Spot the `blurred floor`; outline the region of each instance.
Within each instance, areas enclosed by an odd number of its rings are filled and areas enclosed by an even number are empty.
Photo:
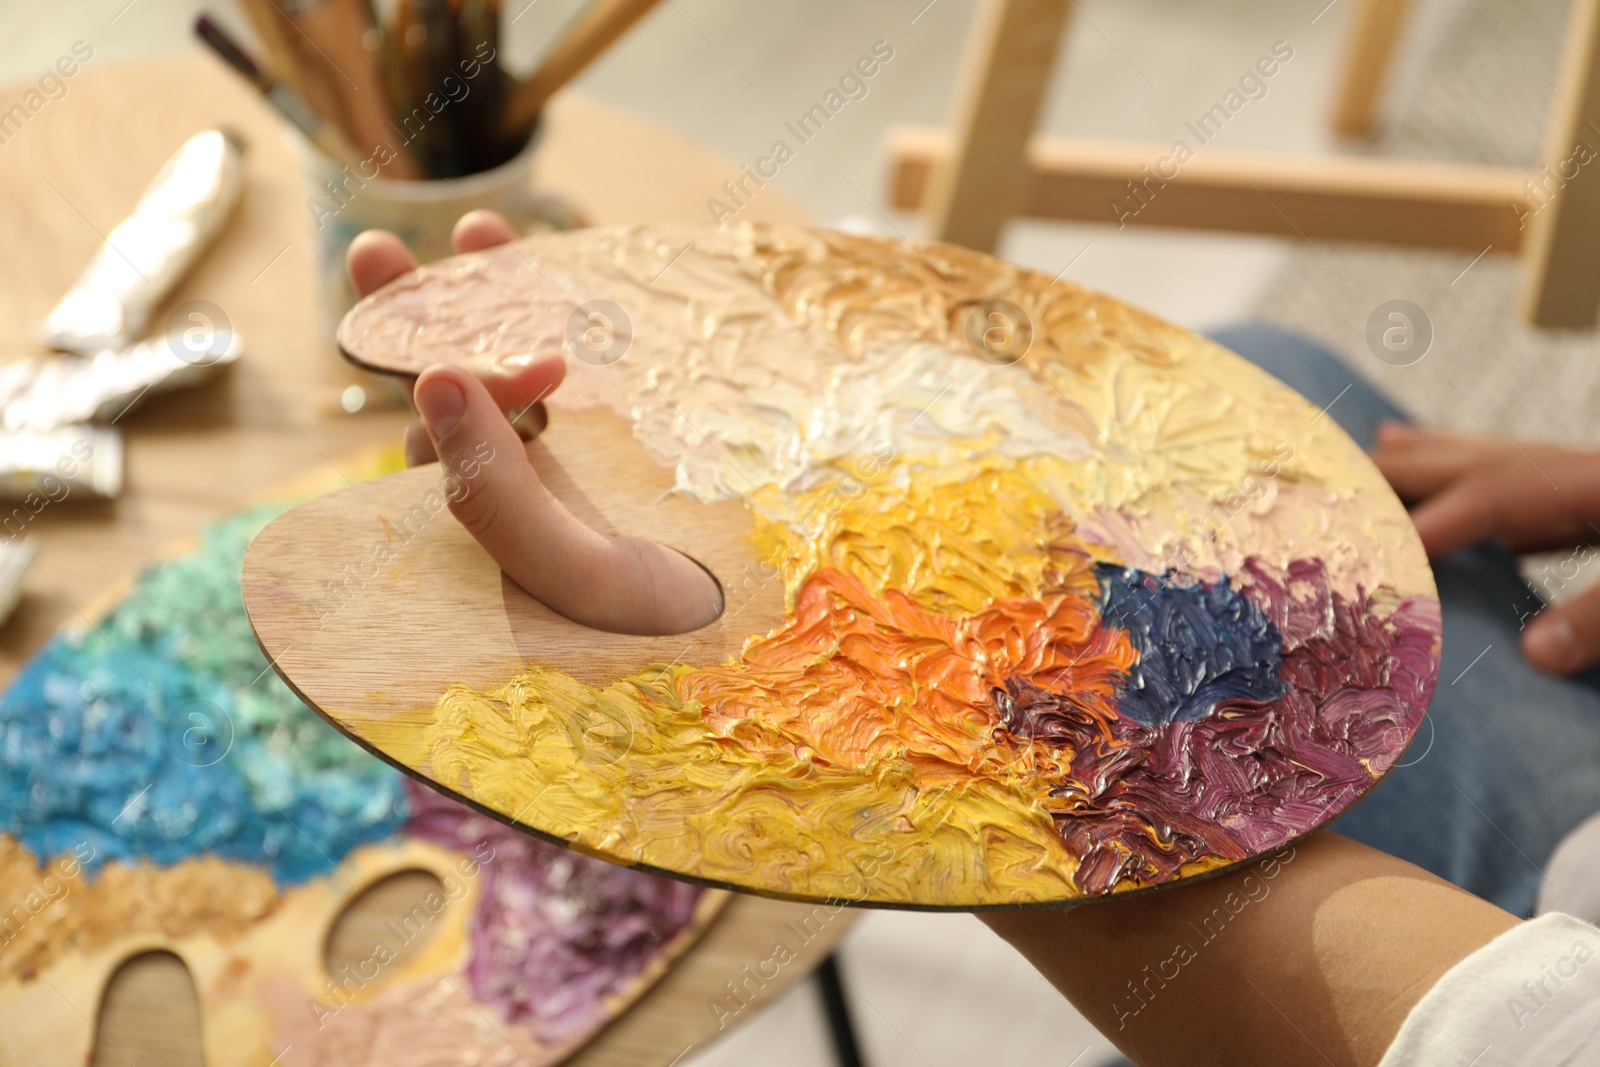
[[[754,160],[860,56],[881,39],[895,55],[855,100],[783,169],[777,181],[820,219],[918,236],[919,220],[885,212],[883,134],[894,123],[942,121],[974,0],[763,0],[670,0],[585,76],[584,89],[713,147],[736,164]],[[1217,139],[1226,149],[1316,153],[1331,151],[1324,121],[1353,3],[1349,0],[1084,0],[1042,126],[1051,133],[1147,140],[1163,150],[1277,40],[1290,43],[1295,57]],[[1111,1048],[1014,954],[969,916],[873,912],[855,929],[843,953],[843,965],[869,1062],[876,1067],[939,1067],[971,1063],[1095,1067]],[[1002,250],[1005,257],[1116,295],[1186,325],[1204,328],[1251,314],[1269,290],[1277,318],[1303,319],[1336,343],[1356,345],[1369,308],[1314,276],[1318,253],[1275,240],[1116,230],[1110,226],[1014,223]],[[193,0],[85,0],[47,7],[13,1],[0,10],[0,84],[33,77],[79,38],[94,46],[97,65],[190,48]],[[815,1067],[832,1063],[815,991],[808,984],[710,1049],[692,1051],[683,1067]],[[1402,112],[1419,92],[1422,57],[1475,6],[1467,0],[1426,0],[1403,49],[1390,109]],[[507,0],[512,59],[528,61],[579,0]],[[1390,253],[1366,252],[1363,270],[1397,270],[1390,287],[1405,290],[1405,260]],[[1508,12],[1539,0],[1482,0]]]

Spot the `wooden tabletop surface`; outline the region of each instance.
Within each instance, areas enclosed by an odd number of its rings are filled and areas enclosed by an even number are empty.
[[[42,548],[16,616],[0,630],[0,677],[8,678],[62,624],[76,618],[151,560],[244,503],[334,464],[342,457],[399,437],[405,414],[329,415],[326,400],[343,371],[319,327],[313,285],[314,234],[297,163],[278,122],[258,98],[207,56],[195,56],[140,65],[83,69],[0,148],[0,360],[37,354],[34,331],[164,161],[189,136],[207,126],[227,122],[249,140],[244,201],[222,237],[153,320],[186,299],[207,299],[222,309],[247,346],[242,363],[201,389],[155,399],[119,421],[127,451],[126,489],[115,502],[90,502],[72,496],[48,506],[29,523]],[[569,92],[551,104],[535,180],[541,190],[565,196],[595,223],[709,221],[704,204],[738,168],[662,130]],[[814,908],[738,896],[692,953],[627,1015],[570,1062],[586,1067],[667,1065],[720,1032],[710,1004],[745,967],[769,959],[774,943]],[[191,1034],[198,1020],[180,964],[141,961],[120,977],[98,1020],[121,1054],[97,1055],[97,1063],[199,1064]],[[808,944],[789,937],[798,955],[756,994],[766,1004],[805,977],[849,928],[853,913],[833,915]],[[746,210],[751,220],[800,222],[805,214],[778,189],[767,189]],[[20,98],[25,86],[0,91],[0,112]],[[357,919],[382,922],[378,912]]]

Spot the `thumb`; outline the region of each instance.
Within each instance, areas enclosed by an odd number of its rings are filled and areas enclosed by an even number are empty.
[[[1501,531],[1496,507],[1497,487],[1480,478],[1469,477],[1455,481],[1417,505],[1411,512],[1411,517],[1429,558],[1440,559],[1495,535]]]
[[[722,610],[722,591],[710,574],[683,553],[640,537],[607,535],[588,527],[551,494],[539,477],[520,438],[481,381],[461,367],[434,366],[419,376],[413,397],[445,474],[449,509],[511,579],[551,609],[583,625],[615,633],[659,635],[689,632],[712,622]]]
[[[1564,675],[1574,673],[1600,662],[1600,586],[1589,590],[1567,602],[1545,608],[1528,627],[1522,638],[1523,653],[1534,665],[1550,673]]]

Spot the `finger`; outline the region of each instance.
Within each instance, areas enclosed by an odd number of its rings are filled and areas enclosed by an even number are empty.
[[[562,383],[566,373],[566,362],[560,355],[515,354],[501,357],[477,356],[466,361],[462,366],[482,382],[496,405],[514,418],[523,409],[540,402]]]
[[[1600,588],[1589,590],[1569,602],[1545,608],[1529,625],[1521,640],[1524,654],[1536,666],[1548,672],[1563,675],[1573,673],[1600,663]]]
[[[449,472],[445,483],[451,511],[513,581],[553,610],[584,625],[609,632],[658,635],[688,632],[715,620],[722,607],[721,590],[707,572],[687,556],[640,537],[603,535],[576,518],[541,482],[522,443],[482,382],[461,367],[435,366],[419,376],[414,398],[442,466]]]
[[[496,212],[485,210],[475,210],[464,215],[457,221],[452,233],[452,243],[458,253],[471,252],[504,244],[516,239],[517,235],[505,218]]]
[[[522,441],[534,439],[547,426],[547,414],[541,399],[561,383],[565,373],[565,362],[559,356],[540,360],[530,357],[517,356],[503,359],[479,358],[462,364],[484,384],[495,404],[503,411]],[[421,422],[413,422],[406,429],[403,441],[405,459],[408,467],[434,462],[437,458],[432,442]]]
[[[1396,447],[1413,442],[1425,436],[1427,432],[1411,424],[1393,420],[1386,420],[1379,423],[1375,430],[1375,440],[1379,446],[1387,445]]]
[[[1411,514],[1430,556],[1438,558],[1489,537],[1501,537],[1514,552],[1536,552],[1588,543],[1600,538],[1600,529],[1594,522],[1600,515],[1600,474],[1591,458],[1579,456],[1583,463],[1550,468],[1560,480],[1559,488],[1526,458],[1515,454],[1490,462],[1417,505]]]
[[[1411,437],[1397,437],[1391,431],[1379,435],[1377,447],[1371,453],[1372,459],[1396,493],[1406,500],[1420,500],[1438,492],[1454,481],[1501,458],[1512,449],[1501,440],[1476,438],[1421,432]]]
[[[407,426],[403,436],[403,450],[406,466],[409,468],[435,462],[437,458],[432,441],[420,419],[414,421]]]
[[[1457,446],[1498,445],[1502,443],[1501,439],[1492,435],[1464,434],[1418,426],[1414,424],[1387,418],[1379,423],[1374,434],[1379,443],[1391,443],[1397,446],[1421,444],[1449,444]]]
[[[1412,511],[1411,517],[1429,558],[1439,559],[1500,533],[1496,500],[1497,488],[1490,478],[1470,476],[1454,482],[1442,491],[1427,498]]]
[[[421,420],[415,420],[407,426],[403,436],[403,454],[407,468],[436,462],[437,458],[432,441]],[[517,416],[511,424],[521,441],[534,440],[547,426],[547,414],[542,404],[536,403],[526,407],[520,412],[509,412],[508,417]]]
[[[386,231],[369,230],[357,235],[349,247],[346,256],[347,273],[358,296],[365,296],[398,277],[417,268],[416,260],[398,237]]]

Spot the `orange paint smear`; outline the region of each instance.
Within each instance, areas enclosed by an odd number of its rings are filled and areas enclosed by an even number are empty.
[[[824,765],[873,773],[893,761],[907,761],[921,789],[957,770],[966,775],[1026,776],[1036,793],[1060,771],[1061,752],[996,736],[999,720],[991,693],[1008,679],[1025,678],[1041,688],[1064,695],[1103,725],[1115,717],[1114,685],[1138,657],[1123,632],[1100,627],[1089,567],[1075,562],[1043,600],[1009,598],[963,617],[932,614],[897,589],[876,600],[859,579],[830,567],[803,582],[791,620],[770,635],[747,644],[741,663],[686,672],[679,680],[681,699],[700,702],[704,721],[717,733],[754,755],[783,755]]]

